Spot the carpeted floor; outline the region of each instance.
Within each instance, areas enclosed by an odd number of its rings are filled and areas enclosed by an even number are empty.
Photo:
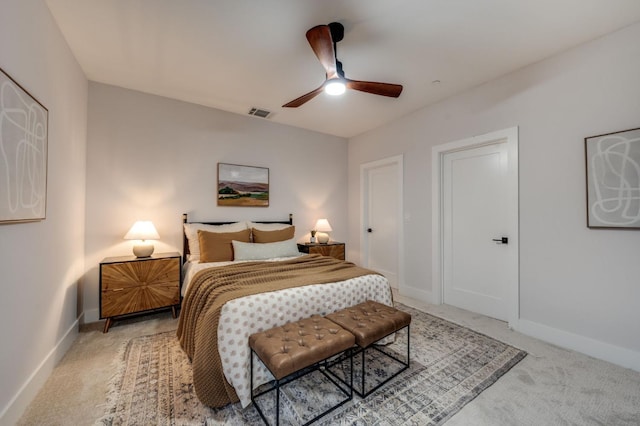
[[[412,314],[411,335],[411,368],[365,399],[357,397],[321,420],[321,424],[405,424],[441,425],[526,356],[525,352],[486,336],[442,319],[400,304],[399,308]],[[100,423],[109,425],[168,424],[218,424],[251,425],[262,422],[252,405],[243,410],[239,403],[219,409],[211,409],[199,403],[193,388],[191,365],[178,343],[174,331],[135,338],[128,342],[118,360],[120,373],[112,382],[107,413]],[[283,424],[302,424],[326,408],[322,407],[330,397],[333,387],[318,373],[309,375],[287,386],[282,392]],[[368,360],[368,382],[379,380],[398,367],[387,358],[377,355]],[[387,349],[403,355],[406,342],[406,330]],[[265,398],[265,405],[269,405],[271,398]],[[266,408],[266,412],[273,415],[273,409]]]
[[[431,305],[397,295],[396,300],[425,312],[441,317],[527,351],[528,355],[492,385],[481,393],[447,421],[445,426],[537,426],[541,425],[620,426],[640,426],[640,373],[555,346],[510,330],[505,323],[447,305]],[[133,338],[175,330],[178,321],[166,312],[117,321],[107,334],[102,333],[103,324],[99,322],[84,325],[77,339],[19,420],[18,425],[93,425],[106,411],[105,401],[109,382],[116,374],[114,360],[120,356],[122,346]]]

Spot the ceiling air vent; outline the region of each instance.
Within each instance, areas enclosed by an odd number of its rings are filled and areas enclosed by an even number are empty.
[[[248,113],[250,115],[256,116],[262,118],[268,118],[271,114],[271,112],[266,110],[254,107],[253,106]]]

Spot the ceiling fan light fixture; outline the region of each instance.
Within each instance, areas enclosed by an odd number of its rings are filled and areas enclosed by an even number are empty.
[[[325,92],[330,95],[335,96],[344,94],[346,90],[346,86],[343,80],[338,78],[334,78],[327,81],[324,87]]]
[[[325,70],[326,81],[315,89],[283,105],[283,108],[297,108],[314,98],[324,91],[330,95],[335,96],[342,95],[347,89],[378,95],[396,98],[400,96],[403,89],[402,85],[378,82],[353,80],[345,78],[343,67],[341,62],[336,59],[336,43],[342,40],[345,31],[342,24],[335,22],[327,25],[318,25],[306,31],[306,38],[316,56]]]

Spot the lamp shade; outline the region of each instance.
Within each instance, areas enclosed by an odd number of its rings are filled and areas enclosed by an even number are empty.
[[[146,242],[146,240],[156,240],[160,238],[158,233],[151,221],[136,221],[134,224],[124,237],[124,239],[131,240],[142,240],[139,242],[134,244],[133,249],[134,255],[138,257],[148,257],[153,254],[154,248],[153,244]]]
[[[317,221],[315,227],[318,243],[325,244],[329,242],[329,235],[326,233],[332,231],[332,228],[327,219],[323,218]]]
[[[160,237],[155,227],[151,221],[138,221],[134,223],[134,224],[124,237],[124,239],[129,240],[156,240],[160,238]]]
[[[322,219],[318,219],[315,226],[315,230],[319,232],[331,232],[332,228],[327,219],[323,218]]]

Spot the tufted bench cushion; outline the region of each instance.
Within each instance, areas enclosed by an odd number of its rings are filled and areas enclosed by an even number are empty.
[[[325,317],[349,331],[355,336],[356,344],[362,348],[365,348],[384,337],[409,325],[411,321],[411,315],[399,310],[374,301],[367,301],[355,306],[344,309],[328,315]]]
[[[319,316],[312,317],[254,334],[249,337],[249,345],[265,365],[269,369],[276,379],[280,379],[302,369],[340,353],[348,349],[354,345],[355,339],[353,335],[335,323]]]

